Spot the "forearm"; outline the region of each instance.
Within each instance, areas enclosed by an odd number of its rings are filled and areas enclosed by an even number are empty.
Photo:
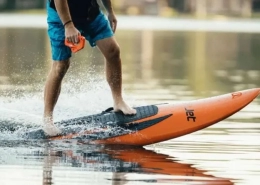
[[[54,0],[56,9],[59,16],[63,24],[64,24],[71,20],[71,16],[70,14],[68,5],[67,0]]]
[[[112,13],[113,13],[113,9],[112,5],[111,0],[102,0],[102,2],[106,10],[109,14]]]

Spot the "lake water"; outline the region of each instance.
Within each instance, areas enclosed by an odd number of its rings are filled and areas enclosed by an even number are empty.
[[[258,184],[260,177],[260,99],[258,98],[242,110],[229,118],[210,127],[192,134],[157,144],[140,148],[116,146],[92,145],[86,145],[73,141],[46,142],[42,141],[22,141],[18,135],[10,133],[9,129],[3,130],[0,134],[0,185],[48,185],[53,184],[58,185],[109,184],[113,185],[134,184],[192,184],[225,185],[232,184],[241,185]],[[260,35],[256,33],[188,31],[136,30],[118,29],[116,36],[121,48],[123,66],[124,96],[131,105],[138,105],[167,102],[172,103],[202,98],[250,88],[260,87]],[[43,106],[43,90],[45,80],[51,65],[51,53],[45,28],[10,28],[0,27],[0,125],[17,123],[22,124],[20,132],[25,132],[24,127],[28,124],[41,125]],[[97,48],[92,48],[88,46],[73,57],[70,69],[64,80],[62,92],[54,113],[56,121],[100,112],[111,106],[112,102],[109,89],[104,78],[104,60]]]

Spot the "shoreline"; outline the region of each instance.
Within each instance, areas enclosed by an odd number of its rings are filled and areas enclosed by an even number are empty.
[[[259,19],[205,19],[179,18],[171,18],[151,16],[129,16],[117,15],[118,25],[117,29],[122,30],[140,30],[179,31],[196,31],[219,32],[234,32],[255,33],[259,33],[260,31]],[[46,14],[29,14],[17,13],[13,14],[9,13],[0,13],[0,28],[47,28],[47,24],[46,19],[47,19]]]

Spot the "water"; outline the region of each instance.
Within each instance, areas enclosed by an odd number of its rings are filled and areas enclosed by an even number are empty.
[[[0,124],[22,124],[18,133],[11,133],[7,130],[0,133],[0,185],[8,185],[17,184],[21,185],[54,184],[70,185],[75,184],[171,184],[233,184],[239,185],[258,184],[260,173],[260,124],[260,99],[258,98],[244,109],[229,118],[210,127],[192,134],[157,144],[140,148],[116,146],[88,145],[75,141],[48,142],[44,141],[23,141],[18,135],[25,132],[28,126],[41,127],[41,121],[43,109],[43,86],[51,64],[50,57],[50,50],[45,28],[5,28],[1,27],[0,34]],[[123,65],[124,95],[129,103],[136,105],[167,102],[172,103],[207,97],[260,86],[259,42],[260,37],[259,33],[243,32],[230,32],[180,31],[139,29],[133,30],[122,29],[117,31],[116,37],[121,47]],[[55,121],[101,112],[113,104],[109,89],[104,78],[103,58],[97,48],[91,48],[87,46],[84,51],[79,52],[73,58],[71,67],[64,80],[62,92],[55,110]]]

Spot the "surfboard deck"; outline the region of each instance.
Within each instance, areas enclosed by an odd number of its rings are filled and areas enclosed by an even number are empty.
[[[63,121],[55,123],[62,130],[62,134],[58,136],[50,137],[47,136],[42,129],[37,129],[33,131],[26,133],[25,137],[29,139],[48,139],[52,140],[71,139],[76,139],[90,143],[107,144],[118,144],[143,146],[164,141],[185,135],[200,130],[227,118],[242,109],[256,98],[260,92],[260,88],[255,88],[212,97],[174,104],[165,103],[156,105],[150,105],[135,107],[137,114],[131,116],[125,115],[121,112],[113,112],[111,108],[101,113]]]

